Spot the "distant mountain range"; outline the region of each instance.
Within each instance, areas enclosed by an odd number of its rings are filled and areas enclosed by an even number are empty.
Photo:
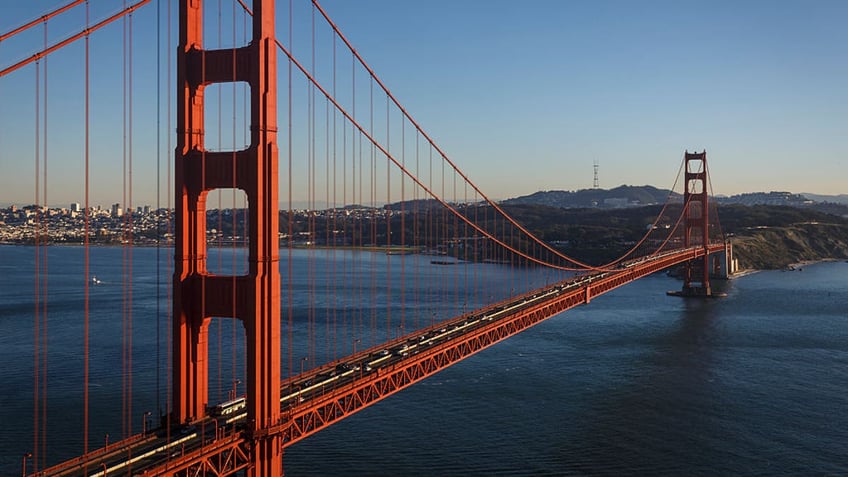
[[[817,202],[827,202],[848,205],[848,194],[830,195],[824,195],[809,193],[805,193],[800,194],[806,197]]]
[[[559,208],[594,208],[609,209],[641,206],[666,203],[670,195],[673,202],[682,200],[683,195],[647,185],[643,186],[631,186],[623,185],[612,189],[586,189],[574,191],[540,191],[529,195],[508,199],[500,202],[505,205],[542,205]],[[801,194],[774,191],[746,193],[729,196],[718,196],[713,199],[720,204],[771,205],[815,208],[823,204],[841,204],[838,209],[848,206],[848,194],[836,195],[826,195],[806,193]],[[841,210],[829,211],[842,216]]]

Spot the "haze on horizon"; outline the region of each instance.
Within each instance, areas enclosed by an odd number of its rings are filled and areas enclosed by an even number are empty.
[[[324,0],[322,6],[402,104],[471,179],[492,199],[506,199],[544,190],[576,190],[592,187],[594,161],[599,164],[600,187],[609,189],[623,184],[670,188],[684,152],[707,150],[714,192],[723,195],[774,190],[834,195],[846,193],[848,110],[848,3],[836,0],[805,1],[693,2],[659,1],[566,2],[541,0],[530,3],[495,0],[485,2],[437,0],[417,3],[382,0]],[[156,1],[136,13],[134,75],[138,90],[134,98],[136,121],[134,139],[133,205],[164,203],[171,190],[164,167],[174,148],[167,149],[165,120],[156,125],[156,49],[145,54],[143,47],[155,44]],[[33,203],[34,70],[29,68],[0,79],[0,203]],[[80,45],[73,45],[74,52],[48,59],[51,77],[49,102],[50,150],[49,205],[65,205],[83,200],[79,149],[61,147],[58,140],[79,141],[79,98],[59,94],[59,83],[81,82]],[[92,205],[123,202],[120,176],[122,147],[118,139],[97,138],[92,147]],[[0,3],[0,32],[6,32],[66,1]],[[0,45],[0,68],[29,55],[42,43],[40,29],[28,40]],[[93,61],[119,53],[121,29],[119,25],[92,36]],[[108,85],[120,93],[120,72],[97,71],[97,87]],[[51,38],[61,38],[80,28],[81,23],[50,22]],[[115,93],[94,94],[93,114],[116,100]],[[92,19],[102,18],[113,6],[93,0]],[[283,23],[278,6],[278,36],[285,35]],[[166,91],[161,91],[159,108],[165,108]],[[283,57],[277,56],[281,74],[285,69]],[[157,157],[160,176],[157,199]]]

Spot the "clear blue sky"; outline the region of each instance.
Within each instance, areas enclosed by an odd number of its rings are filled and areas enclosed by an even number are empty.
[[[594,160],[600,164],[600,185],[607,188],[622,184],[670,187],[684,150],[708,150],[714,191],[719,194],[777,190],[836,194],[848,191],[848,1],[579,1],[431,0],[418,2],[383,0],[326,0],[321,4],[401,102],[459,166],[492,198],[507,198],[542,190],[591,188]],[[34,123],[17,112],[31,110],[32,95],[19,94],[19,83],[32,88],[33,69],[0,80],[0,202],[24,202],[33,194],[8,177],[18,153],[14,143]],[[0,31],[5,31],[63,1],[0,2]],[[139,12],[137,33],[139,40],[154,43],[155,20],[142,27],[145,14]],[[0,43],[0,66],[30,53]],[[141,197],[151,178],[138,171],[135,204],[155,201]],[[51,182],[50,193],[60,203],[69,201],[74,194]],[[135,142],[155,141],[155,131],[140,125]],[[62,170],[57,152],[51,152],[51,169],[71,174],[77,165]],[[155,109],[155,101],[135,99],[136,109]],[[111,36],[120,49],[119,26],[99,36]],[[155,77],[155,63],[135,67]],[[72,24],[57,23],[56,33],[73,30]],[[104,190],[98,203],[116,202]],[[278,10],[287,10],[289,1],[279,0]],[[284,35],[286,24],[278,25],[278,35]],[[148,15],[155,19],[155,1]],[[97,168],[115,168],[115,161]],[[142,149],[137,157],[152,155]],[[108,95],[98,101],[115,101]]]

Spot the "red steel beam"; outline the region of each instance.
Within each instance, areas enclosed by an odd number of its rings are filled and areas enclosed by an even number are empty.
[[[126,454],[137,445],[151,439],[143,434],[137,434],[128,438],[110,444],[102,448],[95,449],[85,454],[60,463],[40,471],[34,475],[55,476],[72,475],[77,472],[81,472],[85,469],[94,470],[98,462],[116,453],[121,453]]]
[[[174,477],[204,476],[208,475],[217,476],[233,475],[237,472],[251,468],[251,442],[243,438],[239,433],[223,439],[218,439],[193,451],[177,457],[156,467],[147,469],[140,473],[132,474],[141,476]]]
[[[4,34],[0,34],[0,42],[5,40],[34,26],[47,21],[56,16],[64,12],[69,10],[75,6],[81,4],[87,0],[75,0],[70,3],[56,9],[10,31]]]

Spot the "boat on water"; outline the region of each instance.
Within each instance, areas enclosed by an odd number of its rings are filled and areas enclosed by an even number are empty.
[[[95,285],[100,284],[103,282],[95,276],[92,276],[91,279],[91,283]]]

